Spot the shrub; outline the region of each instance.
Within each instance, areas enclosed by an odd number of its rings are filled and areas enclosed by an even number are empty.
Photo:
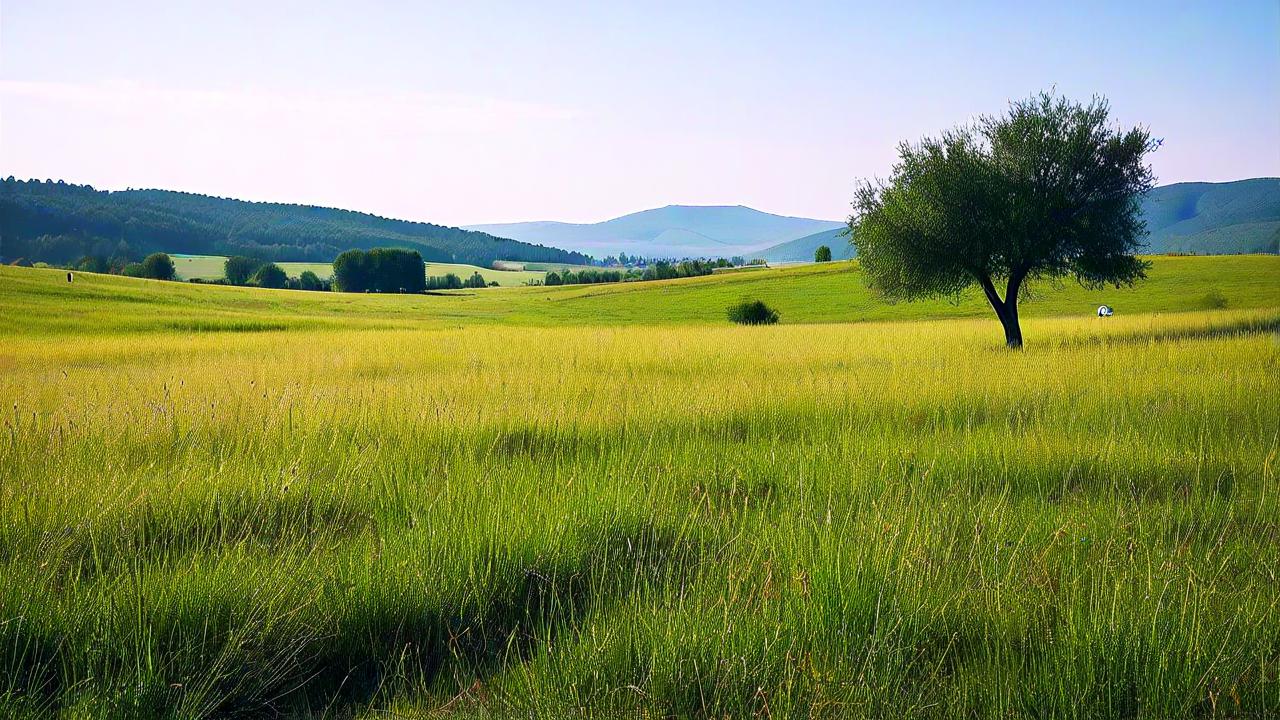
[[[141,278],[146,277],[144,268],[142,263],[130,263],[122,267],[120,274],[130,277]]]
[[[145,258],[141,264],[143,273],[142,277],[160,280],[173,280],[175,276],[175,267],[170,257],[164,253],[153,253]]]
[[[266,263],[259,268],[255,273],[253,277],[253,283],[259,287],[275,289],[281,289],[286,287],[288,283],[288,277],[284,270],[274,263]]]
[[[1209,309],[1225,309],[1228,305],[1228,301],[1221,291],[1215,289],[1206,294],[1202,301],[1203,305]]]
[[[729,320],[736,323],[748,325],[768,325],[777,323],[780,315],[762,301],[756,300],[754,301],[745,301],[739,304],[729,307],[727,313]]]
[[[826,245],[820,245],[815,251],[815,262],[819,263],[826,262],[830,262],[832,259],[832,253],[830,247]]]
[[[483,288],[487,286],[487,284],[482,276],[479,272],[474,272],[472,276],[463,285],[468,288]]]

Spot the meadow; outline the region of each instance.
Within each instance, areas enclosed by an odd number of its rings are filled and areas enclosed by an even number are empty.
[[[543,280],[546,272],[519,270],[500,270],[459,263],[432,263],[426,263],[426,270],[429,277],[442,277],[451,273],[465,280],[478,271],[489,282],[496,282],[501,286],[518,286],[534,280]],[[202,255],[172,255],[177,275],[180,279],[218,280],[225,277],[224,268],[226,256]],[[333,274],[332,263],[302,262],[279,262],[279,266],[291,277],[296,277],[309,270],[322,279],[332,278]]]
[[[0,406],[6,414],[0,470],[0,705],[10,717],[317,717],[1094,718],[1268,717],[1280,714],[1280,257],[1246,257],[1156,258],[1149,281],[1134,289],[1102,291],[1043,286],[1026,308],[1026,350],[1004,351],[998,324],[975,296],[940,303],[884,304],[846,263],[609,286],[497,288],[409,298],[188,285],[0,267]],[[783,314],[777,327],[732,327],[723,308],[741,297],[763,298]],[[1119,308],[1113,319],[1092,317],[1100,301]]]

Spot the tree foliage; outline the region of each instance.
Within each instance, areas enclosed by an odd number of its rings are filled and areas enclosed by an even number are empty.
[[[985,117],[914,145],[903,143],[888,183],[866,184],[857,191],[850,227],[862,267],[871,283],[889,296],[908,300],[957,294],[974,285],[981,287],[1004,327],[1008,346],[1017,348],[1023,344],[1018,315],[1019,294],[1028,280],[1071,276],[1087,287],[1131,284],[1144,277],[1148,264],[1136,257],[1145,230],[1138,200],[1155,182],[1145,157],[1159,145],[1145,128],[1119,129],[1109,125],[1109,104],[1099,97],[1084,105],[1045,92],[1027,99],[1012,103],[1006,115]],[[996,284],[1004,284],[1003,298]]]
[[[246,285],[265,262],[259,259],[246,256],[233,256],[227,258],[224,263],[224,277],[229,284],[236,285]]]
[[[253,284],[259,287],[265,288],[280,289],[285,288],[288,284],[288,277],[285,271],[274,263],[265,263],[258,268],[254,274],[253,279]]]
[[[359,250],[349,250],[339,255],[333,264],[335,289],[346,292],[415,293],[424,291],[426,287],[425,266],[421,255],[416,251],[393,248],[375,248],[369,251]]]
[[[344,250],[394,246],[418,251],[427,261],[472,264],[486,267],[496,260],[582,264],[591,263],[586,255],[445,226],[391,219],[345,210],[288,204],[248,202],[188,193],[154,190],[101,191],[60,181],[17,180],[12,177],[0,183],[0,237],[4,237],[3,256],[68,264],[85,255],[112,257],[121,242],[134,250],[124,260],[131,263],[148,252],[251,256],[274,261],[330,261]]]
[[[141,264],[142,277],[160,280],[173,280],[176,273],[175,266],[168,254],[162,253],[152,253],[145,258]]]
[[[816,263],[830,262],[832,259],[832,252],[830,247],[826,245],[820,245],[815,251],[814,259]]]
[[[309,270],[304,270],[299,277],[299,289],[309,291],[316,291],[327,290],[326,284],[313,272]]]

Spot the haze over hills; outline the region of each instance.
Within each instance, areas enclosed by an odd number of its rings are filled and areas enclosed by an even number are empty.
[[[1180,253],[1210,254],[1280,253],[1280,178],[1256,178],[1222,183],[1195,182],[1170,184],[1153,189],[1141,202],[1148,229],[1146,252],[1154,254]],[[826,244],[832,249],[833,259],[847,259],[855,254],[842,228],[817,233],[773,246],[753,254],[772,262],[811,261],[818,246]]]
[[[651,257],[726,257],[746,254],[821,231],[842,228],[843,222],[776,215],[743,206],[694,206],[673,205],[630,214],[599,223],[583,224],[548,221],[473,225],[464,228],[533,243],[550,245],[586,253],[599,257],[621,253]]]
[[[0,184],[0,258],[68,263],[90,254],[110,256],[123,247],[136,256],[152,251],[218,255],[247,254],[271,260],[331,262],[344,249],[389,246],[418,249],[427,261],[489,265],[496,260],[577,264],[619,253],[650,258],[731,257],[763,258],[771,262],[812,261],[815,248],[828,244],[836,260],[853,256],[843,222],[776,215],[741,206],[666,206],[592,224],[539,222],[475,225],[462,229],[380,217],[353,211],[290,204],[250,202],[163,190],[102,191],[64,183],[7,180]],[[1257,178],[1223,183],[1179,183],[1156,188],[1142,201],[1149,232],[1148,253],[1232,254],[1280,252],[1280,178]]]
[[[0,184],[0,256],[10,263],[18,258],[59,264],[74,262],[85,255],[138,257],[154,251],[201,255],[249,255],[267,260],[331,262],[343,251],[355,248],[400,247],[419,251],[426,261],[488,266],[495,260],[580,264],[590,260],[580,254],[441,225],[385,218],[355,211],[281,203],[253,202],[166,190],[99,191],[87,185],[7,179]]]

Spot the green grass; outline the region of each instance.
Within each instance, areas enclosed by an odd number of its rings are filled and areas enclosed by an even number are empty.
[[[746,299],[761,299],[780,312],[782,324],[933,319],[964,317],[990,319],[989,332],[999,337],[1000,327],[978,292],[953,301],[888,304],[869,290],[852,262],[787,267],[667,281],[545,287],[491,288],[415,296],[361,295],[182,285],[83,273],[69,286],[62,271],[0,267],[0,331],[34,334],[161,330],[173,319],[263,319],[296,327],[405,327],[498,324],[521,327],[533,326],[669,324],[727,324],[726,307]],[[1111,304],[1121,314],[1218,309],[1210,296],[1220,293],[1228,309],[1280,307],[1280,256],[1226,256],[1222,257],[1156,257],[1148,279],[1135,288],[1087,291],[1074,284],[1031,287],[1034,297],[1022,305],[1022,314],[1029,317],[1066,316],[1092,317],[1099,303]]]
[[[974,304],[881,305],[848,267],[807,267],[600,288],[501,288],[437,297],[354,296],[166,283],[81,274],[70,287],[57,272],[0,267],[0,409],[0,711],[14,717],[707,717],[1083,718],[1270,717],[1280,713],[1280,403],[1280,302],[1276,258],[1158,258],[1150,282],[1119,294],[1047,289],[1029,306],[1024,353],[1003,351],[998,323]],[[723,306],[745,295],[782,309],[781,326],[732,327]],[[1101,296],[1121,311],[1108,321],[1090,316]],[[1211,289],[1229,300],[1222,311],[1198,307]]]
[[[528,271],[498,270],[465,264],[426,263],[427,276],[440,277],[452,273],[464,279],[479,271],[487,281],[496,282],[501,286],[516,286],[545,277],[545,272]],[[187,255],[172,256],[179,279],[187,280],[194,279],[217,280],[224,277],[225,256]],[[296,277],[308,269],[322,279],[333,277],[332,263],[288,262],[276,263],[291,277]]]

